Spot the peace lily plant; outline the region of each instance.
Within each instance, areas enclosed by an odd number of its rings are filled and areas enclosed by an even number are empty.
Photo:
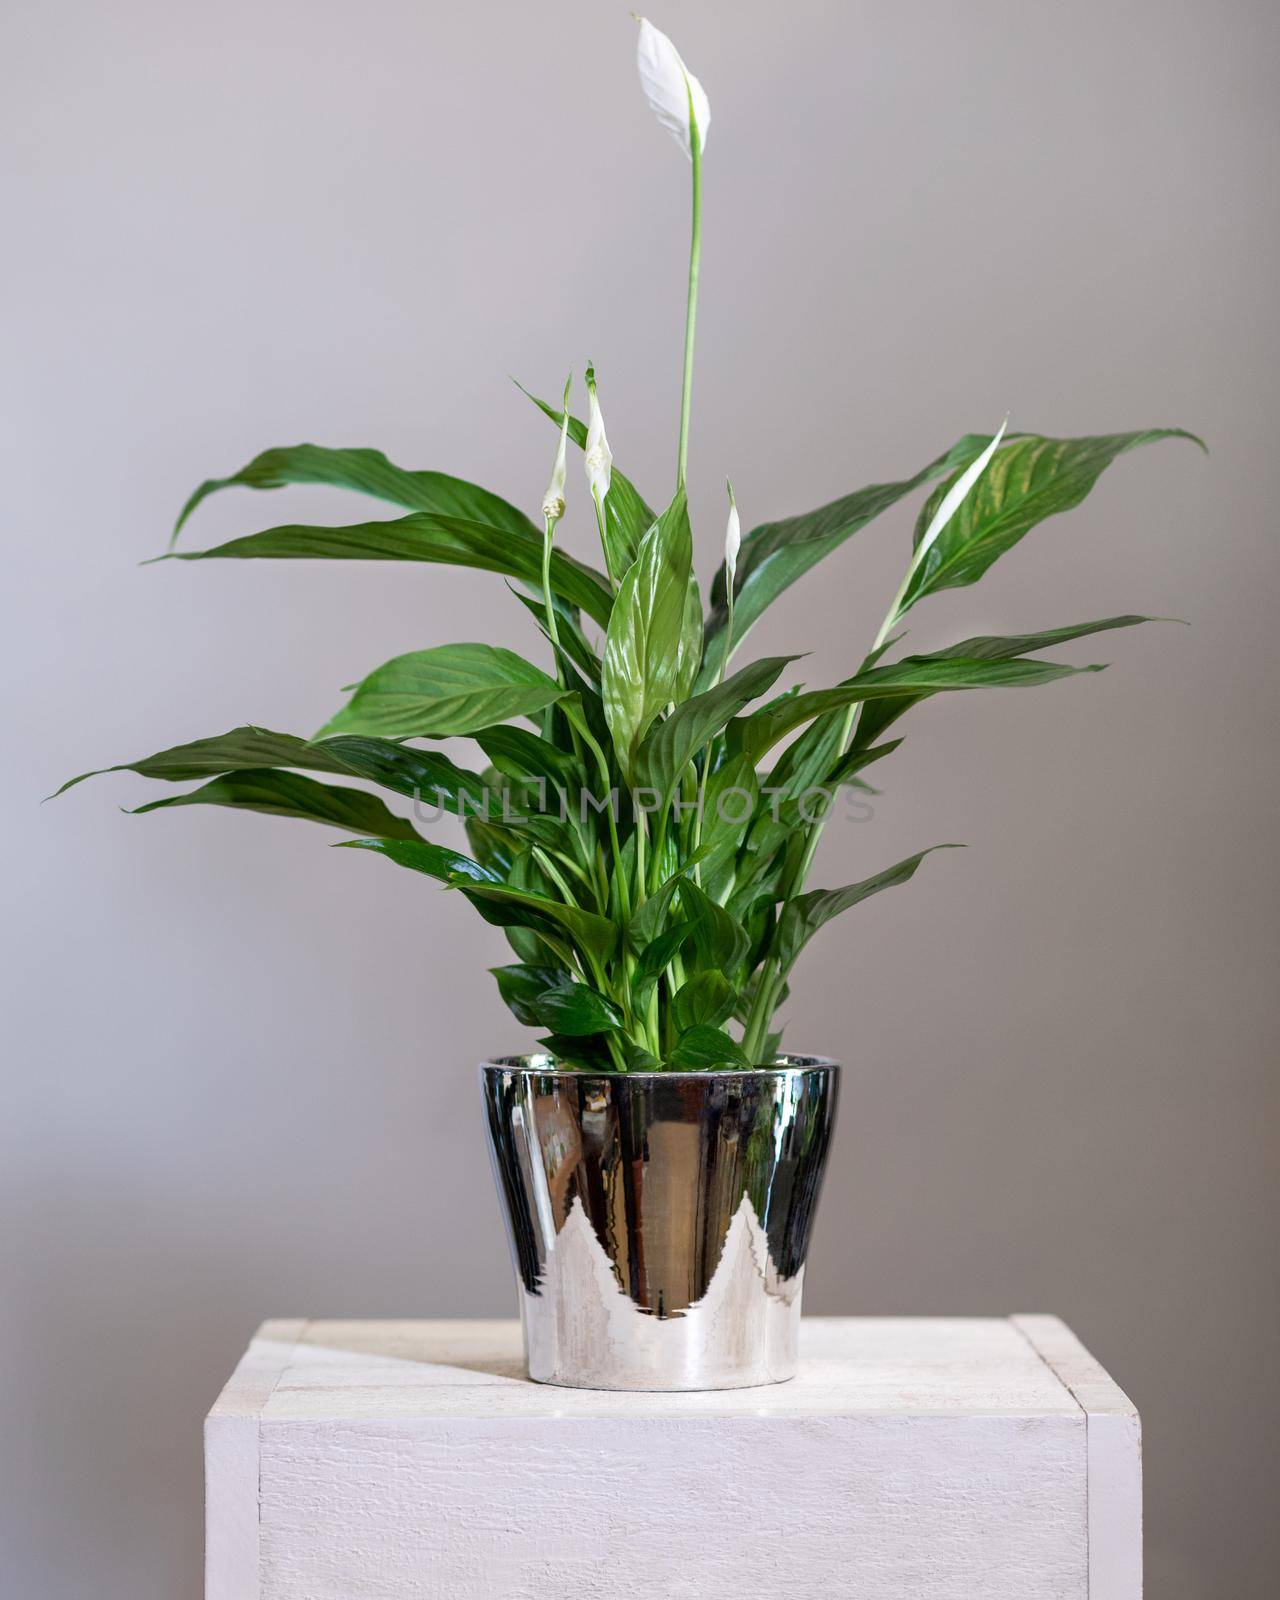
[[[1058,440],[1028,433],[967,434],[908,478],[858,489],[816,510],[759,524],[743,535],[730,486],[723,555],[705,611],[695,574],[686,488],[700,248],[702,171],[711,112],[705,92],[666,36],[641,19],[637,64],[645,97],[690,164],[692,214],[675,493],[660,513],[613,464],[594,369],[586,367],[587,424],[571,413],[571,381],[559,406],[534,399],[559,432],[539,521],[492,492],[437,471],[400,469],[378,451],[304,445],[268,450],[231,477],[203,482],[183,508],[173,539],[207,496],[233,484],[261,490],[308,482],[361,491],[406,514],[347,526],[278,525],[198,552],[171,548],[169,559],[336,559],[444,563],[499,573],[543,637],[542,665],[489,643],[443,644],[401,655],[370,672],[313,739],[244,726],[108,769],[202,785],[137,809],[210,804],[322,822],[358,836],[347,843],[444,884],[505,932],[517,959],[493,971],[503,999],[561,1061],[612,1071],[716,1069],[772,1062],[791,973],[809,940],[837,914],[914,875],[927,850],[844,887],[807,886],[823,824],[843,789],[865,787],[864,773],[900,746],[896,725],[917,703],[936,694],[987,687],[1024,688],[1099,669],[1043,660],[1040,650],[1149,619],[1125,614],[1036,633],[974,637],[927,654],[901,653],[903,619],[938,591],[971,585],[1041,521],[1076,506],[1117,456],[1159,438],[1194,436],[1169,428]],[[752,626],[773,601],[883,511],[926,488],[904,576],[867,654],[831,688],[777,687],[793,655],[738,662]],[[563,549],[570,444],[582,452],[601,565],[588,564]],[[470,854],[433,842],[422,831],[441,810],[464,820]],[[475,743],[477,760],[460,766],[435,744],[459,736]],[[413,805],[411,820],[349,780],[365,780]]]

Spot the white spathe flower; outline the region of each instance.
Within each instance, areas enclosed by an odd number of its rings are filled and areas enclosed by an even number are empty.
[[[645,18],[640,16],[637,58],[640,80],[648,103],[662,125],[670,131],[691,159],[690,106],[697,134],[699,155],[703,151],[711,116],[708,99],[699,81],[685,66],[672,41]]]
[[[741,530],[740,519],[731,483],[727,481],[727,486],[730,504],[725,537],[725,553],[724,558],[727,580],[726,586],[728,593],[732,597],[736,573],[737,561],[741,543]]]
[[[556,456],[550,481],[542,503],[543,517],[554,523],[563,518],[566,508],[565,490],[566,486],[566,461],[569,414],[568,410],[572,376],[571,374],[564,391],[562,424]]]
[[[969,466],[944,497],[928,526],[914,557],[913,569],[919,566],[929,550],[951,520],[993,456],[1007,429],[1009,418],[1007,413],[998,431],[979,457]]]
[[[589,365],[587,369],[587,380],[589,399],[589,414],[588,429],[584,447],[584,464],[591,491],[598,505],[602,506],[610,487],[612,460],[596,390],[594,368]]]

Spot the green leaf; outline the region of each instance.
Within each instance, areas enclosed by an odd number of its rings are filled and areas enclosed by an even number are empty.
[[[527,1026],[540,1026],[533,1004],[538,996],[568,976],[562,968],[524,963],[515,963],[490,969],[496,981],[502,998],[519,1022]]]
[[[333,756],[303,739],[251,726],[242,726],[223,734],[172,747],[145,758],[83,773],[63,783],[52,798],[93,776],[120,771],[132,771],[146,777],[168,781],[190,781],[231,771],[255,768],[297,767],[345,775],[350,770]]]
[[[133,809],[135,816],[168,807],[209,804],[319,822],[359,834],[372,834],[387,840],[415,840],[419,837],[409,821],[393,815],[380,799],[363,791],[319,783],[296,773],[269,769],[234,771],[215,779],[194,791],[153,801]]]
[[[561,1036],[576,1038],[617,1030],[621,1026],[622,1017],[616,1006],[585,984],[562,980],[539,994],[531,1006],[539,1022]]]
[[[372,838],[344,841],[338,848],[360,848],[375,851],[397,864],[433,878],[451,887],[489,884],[494,881],[486,868],[458,852],[421,840],[401,842]]]
[[[550,784],[565,788],[580,786],[586,778],[581,764],[571,753],[559,749],[547,740],[521,728],[499,725],[479,731],[475,737],[487,757],[499,771],[514,779],[544,779]]]
[[[684,491],[680,488],[670,506],[642,539],[636,559],[624,576],[608,623],[602,667],[602,695],[609,728],[623,768],[629,774],[636,748],[658,713],[676,697],[680,665],[680,648],[692,558],[691,534]]]
[[[789,902],[784,908],[779,925],[777,951],[780,970],[784,975],[790,971],[803,947],[816,932],[835,916],[885,889],[906,883],[914,874],[923,859],[933,850],[959,847],[951,845],[941,845],[918,853],[863,881],[837,889],[811,891]]]
[[[680,912],[693,923],[691,938],[699,967],[716,969],[725,974],[731,974],[740,964],[750,948],[750,938],[746,931],[734,917],[686,878],[679,886]]]
[[[436,647],[402,655],[376,669],[359,684],[349,704],[333,717],[317,737],[321,739],[338,732],[404,737],[424,736],[441,737],[474,733],[517,716],[534,714],[563,697],[563,686],[511,651],[477,642]]]
[[[685,613],[677,651],[676,678],[674,701],[680,703],[689,697],[698,678],[702,660],[704,637],[701,596],[695,573],[691,572],[686,597]]]
[[[850,749],[823,781],[829,788],[852,783],[863,769],[891,754],[904,742],[899,738],[880,745]]]
[[[515,910],[564,929],[581,947],[606,960],[616,944],[617,933],[613,924],[602,917],[535,892],[497,883],[483,867],[468,858],[423,841],[408,843],[364,839],[350,841],[351,847],[370,849],[383,855],[400,866],[423,873],[462,890],[472,902],[483,901],[495,907]]]
[[[487,901],[494,905],[519,908],[564,929],[580,948],[602,961],[609,958],[617,942],[617,929],[612,922],[596,914],[537,893],[489,883],[460,885],[469,899]]]
[[[497,814],[495,804],[482,776],[460,768],[443,754],[380,738],[355,736],[334,736],[316,748],[333,757],[338,770],[348,771],[433,809],[442,809],[456,815],[486,817]]]
[[[906,657],[900,665],[948,661],[958,659],[992,662],[1007,661],[1098,633],[1129,627],[1157,619],[1127,614],[1091,622],[1034,633],[1005,636],[978,636],[934,652]],[[865,706],[858,723],[856,745],[860,748],[871,745],[887,727],[925,696],[907,693],[901,697],[881,698]]]
[[[799,695],[773,710],[759,713],[731,724],[735,748],[759,757],[793,729],[834,709],[910,693],[919,698],[938,692],[989,687],[1029,687],[1077,674],[1104,670],[1098,665],[1078,667],[1038,660],[989,661],[922,657],[861,673],[833,688]]]
[[[714,970],[707,970],[696,974],[685,982],[673,997],[672,1015],[676,1028],[682,1036],[695,1026],[717,1027],[734,1012],[738,995],[723,974]]]
[[[879,515],[919,487],[942,474],[964,468],[980,454],[988,439],[968,434],[951,449],[907,480],[863,488],[810,512],[756,527],[743,538],[737,564],[732,646],[736,648],[767,607],[795,581]],[[699,687],[706,687],[719,669],[728,648],[726,572],[722,563],[714,581],[705,652]]]
[[[369,449],[335,449],[303,444],[266,450],[238,472],[226,478],[206,480],[190,497],[176,523],[171,543],[176,541],[185,522],[206,497],[225,488],[239,485],[263,491],[298,484],[322,484],[359,492],[411,510],[435,512],[481,521],[497,527],[541,537],[541,532],[525,515],[496,494],[446,474],[429,471],[408,471],[392,464],[380,451]]]
[[[668,806],[685,770],[698,751],[752,700],[765,693],[796,656],[781,656],[762,659],[743,668],[721,684],[678,705],[668,717],[652,729],[639,748],[634,764],[637,783],[658,790],[660,810]]]
[[[655,522],[655,516],[633,485],[615,466],[610,473],[610,488],[604,502],[605,522],[604,541],[607,568],[614,581],[620,581],[635,559],[642,539]],[[563,426],[564,414],[561,409],[535,396],[518,384],[523,393],[559,428]],[[585,447],[588,427],[575,417],[569,416],[568,435],[580,449]]]
[[[686,862],[663,882],[635,911],[627,927],[627,937],[632,948],[640,952],[659,934],[665,922],[674,896],[691,864]]]
[[[741,1047],[728,1034],[717,1028],[699,1024],[681,1034],[669,1056],[669,1065],[685,1070],[707,1070],[726,1066],[749,1068],[751,1064]]]
[[[597,1072],[612,1072],[616,1069],[604,1037],[576,1038],[557,1034],[553,1034],[537,1040],[558,1063],[582,1070]]]
[[[419,512],[402,518],[339,526],[284,525],[241,537],[202,551],[173,551],[155,560],[256,559],[321,559],[409,561],[460,566],[501,573],[541,587],[542,537],[529,532],[437,513]],[[603,627],[608,623],[613,595],[605,577],[556,549],[550,558],[551,587],[568,603],[585,611]]]
[[[1063,440],[1028,434],[1002,446],[920,563],[902,600],[903,613],[927,594],[976,582],[999,556],[1014,546],[1030,529],[1048,517],[1073,508],[1085,498],[1103,471],[1121,454],[1152,441],[1183,437],[1203,446],[1202,442],[1182,429],[1157,429]],[[951,485],[950,480],[937,489],[921,511],[913,540],[918,547],[935,511]]]
[[[599,687],[601,663],[579,626],[579,613],[553,595],[553,605],[555,612],[560,654],[583,674],[591,686]],[[541,591],[535,596],[526,595],[508,585],[509,590],[531,615],[545,638],[551,643]]]
[[[642,948],[632,978],[632,993],[638,1003],[643,1003],[649,990],[662,974],[691,935],[694,925],[692,921],[685,920],[665,929]]]

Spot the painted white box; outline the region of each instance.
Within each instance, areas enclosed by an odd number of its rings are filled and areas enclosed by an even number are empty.
[[[1044,1315],[983,1319],[806,1319],[800,1377],[781,1386],[714,1393],[624,1394],[539,1387],[523,1377],[518,1323],[498,1321],[363,1322],[275,1321],[264,1324],[206,1421],[207,1600],[705,1600],[1137,1600],[1142,1591],[1140,1422],[1131,1403],[1059,1320]]]

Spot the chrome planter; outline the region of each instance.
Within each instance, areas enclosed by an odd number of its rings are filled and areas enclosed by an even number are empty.
[[[742,1071],[599,1074],[560,1068],[546,1055],[494,1061],[481,1068],[489,1140],[517,1278],[529,1375],[538,1382],[614,1390],[708,1390],[781,1382],[795,1375],[804,1265],[835,1115],[839,1067],[819,1058],[782,1057],[776,1067]]]

